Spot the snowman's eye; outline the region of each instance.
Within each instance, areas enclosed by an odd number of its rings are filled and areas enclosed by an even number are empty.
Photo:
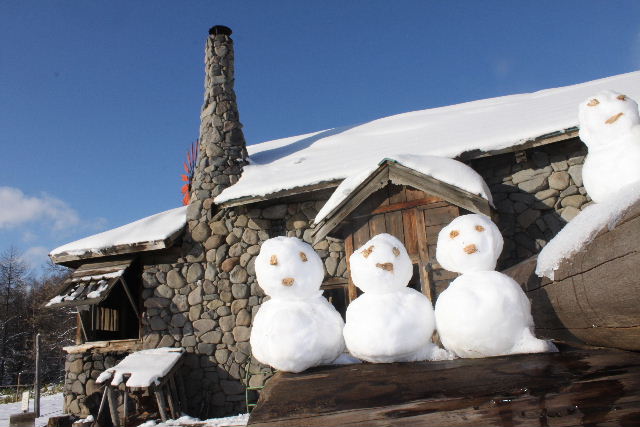
[[[372,253],[374,249],[374,245],[371,245],[370,247],[362,251],[362,255],[366,258]]]
[[[270,265],[274,265],[272,266],[278,265],[278,260],[276,255],[275,254],[270,257]]]
[[[308,260],[308,259],[305,253],[304,252],[300,252],[299,255],[301,259],[303,262],[307,262]]]
[[[617,99],[623,101],[625,101],[627,99],[626,95],[622,94],[618,96],[617,95]]]
[[[393,247],[392,251],[395,256],[398,257],[400,255],[400,251],[397,247]]]
[[[460,234],[458,230],[452,230],[449,234],[450,238],[453,239],[454,239]]]
[[[484,227],[480,225],[476,225],[475,228],[476,231],[481,232],[485,231],[485,228]]]
[[[595,99],[591,99],[587,104],[587,105],[592,107],[598,105],[599,103],[599,101],[598,100],[594,98]]]

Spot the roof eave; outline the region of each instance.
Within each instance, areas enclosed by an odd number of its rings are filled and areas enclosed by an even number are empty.
[[[165,249],[171,247],[182,234],[185,228],[184,226],[165,239],[142,242],[131,244],[116,245],[95,251],[89,250],[79,254],[71,254],[64,252],[53,255],[49,255],[50,259],[56,264],[64,265],[71,264],[78,261],[91,260],[120,255]]]

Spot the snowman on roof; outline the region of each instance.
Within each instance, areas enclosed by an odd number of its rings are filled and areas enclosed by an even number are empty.
[[[427,297],[413,289],[407,287],[413,272],[412,264],[404,246],[398,239],[388,234],[384,233],[375,236],[352,254],[350,260],[351,277],[355,285],[364,292],[348,306],[344,331],[345,342],[350,353],[357,358],[376,363],[406,362],[449,358],[449,354],[435,345],[431,340],[435,325],[432,303]]]
[[[271,299],[262,304],[254,320],[250,339],[253,355],[259,361],[280,370],[291,372],[300,372],[314,366],[331,363],[344,353],[344,341],[342,335],[344,323],[340,315],[330,303],[323,297],[320,288],[324,275],[324,268],[321,260],[311,246],[294,237],[275,237],[264,242],[255,263],[256,276],[260,286]]]
[[[588,152],[582,171],[583,182],[587,192],[594,202],[600,203],[628,184],[640,181],[640,117],[637,103],[625,95],[613,91],[605,90],[586,100],[579,107],[580,138],[588,146]]]
[[[436,324],[443,346],[448,350],[463,358],[474,358],[512,354],[557,351],[552,343],[538,339],[533,334],[534,323],[530,311],[530,302],[519,285],[511,278],[494,270],[503,246],[503,239],[496,225],[487,216],[476,214],[459,216],[439,232],[436,255],[441,266],[450,271],[461,273],[437,299],[435,307]]]

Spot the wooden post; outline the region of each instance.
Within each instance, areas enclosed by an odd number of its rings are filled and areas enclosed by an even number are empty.
[[[178,413],[182,412],[183,408],[182,407],[182,403],[180,400],[177,390],[175,378],[176,373],[175,372],[169,376],[169,384],[170,396],[171,396],[173,401],[174,401],[175,406]]]
[[[185,409],[186,411],[187,406],[186,389],[185,390],[184,380],[182,374],[178,369],[176,372],[176,378],[178,393],[180,401],[180,406],[184,412]]]
[[[104,408],[108,393],[108,388],[109,387],[105,386],[101,401],[98,412],[95,419],[96,421],[97,423],[99,419]]]
[[[158,407],[162,421],[165,422],[168,418],[167,419],[167,414],[165,409],[166,405],[166,402],[164,397],[164,393],[161,387],[154,387],[154,393],[157,401]]]
[[[111,417],[112,421],[114,427],[119,427],[119,418],[117,412],[117,404],[115,396],[111,385],[107,385],[106,388]]]
[[[35,339],[35,368],[34,391],[34,411],[36,418],[40,416],[40,333],[37,333]]]
[[[168,384],[164,384],[164,390],[168,391],[167,396],[170,412],[172,419],[176,419],[178,418],[178,414],[177,410],[173,393]]]
[[[21,377],[21,372],[19,372],[17,378],[17,385],[15,398],[16,402],[19,398],[20,393]]]
[[[123,427],[126,427],[127,419],[127,403],[128,396],[126,388],[126,386],[125,385],[123,392]]]

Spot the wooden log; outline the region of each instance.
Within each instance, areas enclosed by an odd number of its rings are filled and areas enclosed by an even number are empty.
[[[640,346],[640,203],[636,203],[613,230],[604,229],[588,244],[574,256],[561,262],[554,274],[554,281],[535,276],[536,258],[531,258],[505,271],[521,285],[532,303],[532,313],[536,327],[536,333],[541,337],[580,342],[594,345],[639,351]]]
[[[560,345],[560,352],[418,363],[369,364],[318,367],[299,374],[279,372],[267,384],[249,420],[249,426],[318,426],[322,425],[375,426],[479,426],[545,425],[560,426],[596,425],[636,425],[640,420],[640,357],[635,353],[612,349],[576,348]]]

